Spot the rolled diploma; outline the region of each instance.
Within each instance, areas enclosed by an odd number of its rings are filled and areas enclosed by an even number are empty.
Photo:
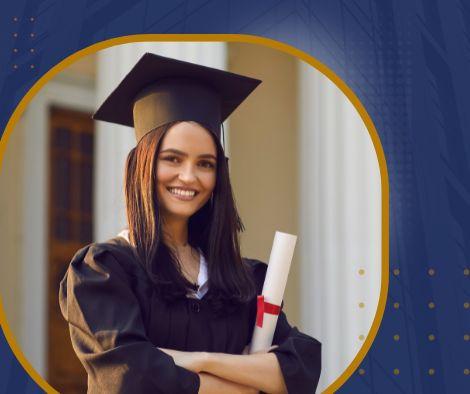
[[[276,305],[281,306],[291,264],[297,237],[294,235],[276,231],[270,256],[262,293],[265,302]],[[271,346],[278,318],[278,315],[264,313],[262,328],[255,324],[251,344],[248,353],[253,353],[259,351],[265,351]]]

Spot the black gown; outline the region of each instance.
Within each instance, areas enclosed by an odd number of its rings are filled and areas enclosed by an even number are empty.
[[[137,263],[127,241],[119,236],[106,242],[92,244],[83,248],[76,253],[60,285],[59,300],[62,313],[69,324],[71,339],[75,352],[88,373],[88,393],[198,393],[200,382],[198,374],[176,365],[171,357],[156,347],[162,347],[185,351],[203,351],[241,354],[245,346],[250,342],[256,315],[256,297],[233,314],[224,317],[216,316],[205,299],[186,298],[168,304],[159,298],[143,267]],[[319,380],[321,365],[321,344],[315,339],[290,326],[285,315],[281,310],[273,341],[279,347],[271,351],[277,356],[288,391],[293,394],[314,393]],[[257,260],[243,259],[253,273],[259,295],[263,286],[267,265]]]

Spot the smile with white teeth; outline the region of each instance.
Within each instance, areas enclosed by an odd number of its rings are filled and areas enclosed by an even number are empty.
[[[177,188],[168,188],[169,191],[174,195],[183,197],[187,198],[191,198],[195,196],[196,192],[193,190],[185,190]]]

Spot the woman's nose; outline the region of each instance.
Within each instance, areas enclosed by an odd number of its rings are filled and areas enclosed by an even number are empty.
[[[196,178],[194,169],[192,165],[193,164],[188,163],[187,165],[182,166],[179,176],[180,180],[185,181],[183,182],[189,183],[195,180]]]

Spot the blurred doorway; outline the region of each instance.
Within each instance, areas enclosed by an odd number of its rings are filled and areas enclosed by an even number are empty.
[[[60,392],[73,393],[84,393],[87,388],[87,379],[85,371],[75,354],[71,344],[68,327],[60,312],[57,296],[60,282],[74,253],[83,246],[92,242],[93,238],[93,157],[94,136],[93,123],[90,113],[83,112],[52,106],[49,112],[49,190],[48,279],[48,334],[49,342],[47,346],[48,382]]]

